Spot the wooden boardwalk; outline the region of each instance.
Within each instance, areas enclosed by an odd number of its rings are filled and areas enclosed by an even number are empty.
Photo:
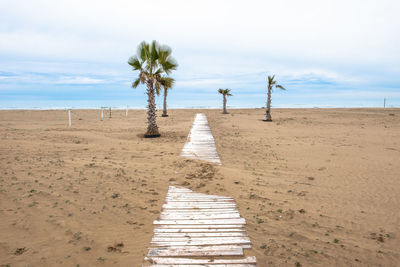
[[[251,244],[244,227],[246,221],[240,216],[233,198],[196,193],[189,189],[171,186],[168,191],[163,210],[158,220],[154,221],[155,228],[154,233],[145,262],[143,266],[163,267],[172,266],[178,267],[183,266],[193,267],[202,266],[223,267],[221,266],[244,267],[256,267],[256,257],[244,257],[243,249],[250,248]]]
[[[187,158],[198,159],[210,162],[213,162],[221,165],[221,162],[217,152],[213,136],[209,127],[206,115],[201,113],[197,113],[195,117],[191,130],[188,136],[187,141],[184,146],[182,150],[180,155]]]

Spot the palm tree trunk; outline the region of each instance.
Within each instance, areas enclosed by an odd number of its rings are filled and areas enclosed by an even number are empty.
[[[271,95],[272,87],[268,86],[268,93],[266,109],[266,115],[264,119],[262,120],[267,121],[272,121],[271,112],[270,114],[271,100]]]
[[[226,105],[226,95],[223,95],[223,113],[226,114],[227,114]]]
[[[167,89],[164,89],[164,97],[163,108],[163,112],[162,117],[168,117],[167,110],[167,93],[168,93]]]
[[[155,93],[152,80],[151,80],[147,82],[148,106],[148,126],[147,131],[145,135],[146,138],[159,137],[160,135],[157,124],[156,123],[156,110],[155,97]]]

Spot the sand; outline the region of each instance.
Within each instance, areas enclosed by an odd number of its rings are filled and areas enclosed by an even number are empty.
[[[146,129],[145,111],[130,111],[127,118],[124,111],[114,111],[111,119],[106,116],[101,123],[99,110],[73,110],[72,127],[68,127],[66,111],[0,111],[0,266],[140,266],[152,236],[153,222],[159,215],[169,184],[183,185],[198,192],[235,197],[241,216],[247,220],[246,229],[252,241],[252,249],[246,251],[246,255],[255,255],[260,266],[400,266],[400,109],[276,109],[272,110],[273,122],[261,122],[265,109],[237,109],[224,116],[220,110],[170,110],[168,118],[157,118],[162,137],[157,139],[144,139],[142,135]],[[194,118],[199,111],[206,113],[223,166],[179,157]]]

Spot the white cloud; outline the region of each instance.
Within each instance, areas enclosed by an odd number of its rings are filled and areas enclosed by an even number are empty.
[[[395,0],[387,1],[324,1],[312,0],[298,1],[294,0],[280,1],[185,1],[181,0],[165,1],[92,1],[8,0],[1,3],[1,50],[16,53],[53,56],[65,58],[104,59],[127,58],[141,40],[157,39],[171,45],[174,49],[198,51],[242,53],[251,52],[280,57],[292,57],[306,59],[339,61],[358,60],[362,62],[371,63],[384,61],[394,63],[400,60],[398,49],[400,42],[400,20],[397,12],[400,8],[400,2]]]
[[[54,83],[59,84],[98,84],[103,83],[106,81],[102,79],[98,79],[87,77],[60,77],[62,78],[58,80]]]
[[[49,80],[54,83],[79,84],[94,84],[107,82],[107,79],[94,77],[89,74],[111,75],[114,81],[126,82],[136,75],[126,63],[128,57],[136,52],[136,47],[140,41],[156,39],[171,46],[180,66],[175,75],[178,87],[208,88],[233,86],[253,82],[264,83],[266,74],[276,74],[280,80],[289,81],[297,79],[311,82],[312,79],[352,84],[385,81],[399,82],[400,66],[400,17],[397,13],[400,8],[400,2],[396,0],[325,0],[243,1],[229,0],[208,0],[198,1],[176,0],[165,1],[157,0],[148,1],[64,0],[2,0],[0,4],[0,71],[13,71],[17,72],[40,71],[51,73],[68,73],[69,77]],[[26,76],[25,81],[39,79],[33,76]],[[49,77],[40,77],[43,83]]]

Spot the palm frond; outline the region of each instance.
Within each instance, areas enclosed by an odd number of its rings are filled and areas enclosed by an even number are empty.
[[[276,85],[274,86],[282,90],[286,90],[283,86],[279,85]]]
[[[155,80],[155,90],[157,95],[160,95],[161,83],[159,81]]]
[[[132,88],[137,88],[141,81],[140,78],[137,78],[132,84]]]
[[[152,63],[152,65],[156,65],[155,64],[159,57],[159,46],[157,42],[158,41],[153,40],[151,45],[150,54],[150,59]]]
[[[168,90],[169,89],[173,87],[175,83],[175,80],[174,79],[170,77],[165,76],[161,78],[160,82],[164,89]]]
[[[167,45],[160,45],[159,47],[159,51],[167,55],[167,56],[171,54],[172,53],[172,49]]]
[[[159,62],[161,66],[166,74],[170,74],[171,71],[176,69],[178,65],[176,61],[171,55],[172,51],[170,47],[165,45],[159,47]]]
[[[218,89],[218,93],[219,93],[226,96],[232,96],[232,94],[230,94],[231,89],[225,88],[227,89],[220,89],[222,88]]]
[[[160,75],[164,72],[162,68],[159,67],[159,68],[154,71],[153,74],[155,76]]]
[[[129,58],[128,63],[128,64],[132,66],[134,70],[142,70],[142,64],[136,56],[133,56]]]
[[[141,62],[145,62],[149,55],[149,44],[144,41],[142,41],[139,45],[137,49],[137,56],[143,61]]]
[[[175,60],[171,57],[169,57],[167,61],[163,63],[162,67],[164,71],[168,76],[172,71],[177,69],[178,65]]]
[[[276,84],[276,83],[275,79],[274,81],[275,75],[271,76],[268,76],[268,86],[272,86],[271,87]]]
[[[166,45],[163,45],[159,47],[159,60],[161,65],[168,60],[168,58],[171,54],[172,51],[170,47]]]
[[[168,75],[170,74],[172,70],[176,70],[178,65],[175,59],[171,56],[166,56],[166,54],[161,53],[161,55],[159,61],[160,65],[165,73]]]

